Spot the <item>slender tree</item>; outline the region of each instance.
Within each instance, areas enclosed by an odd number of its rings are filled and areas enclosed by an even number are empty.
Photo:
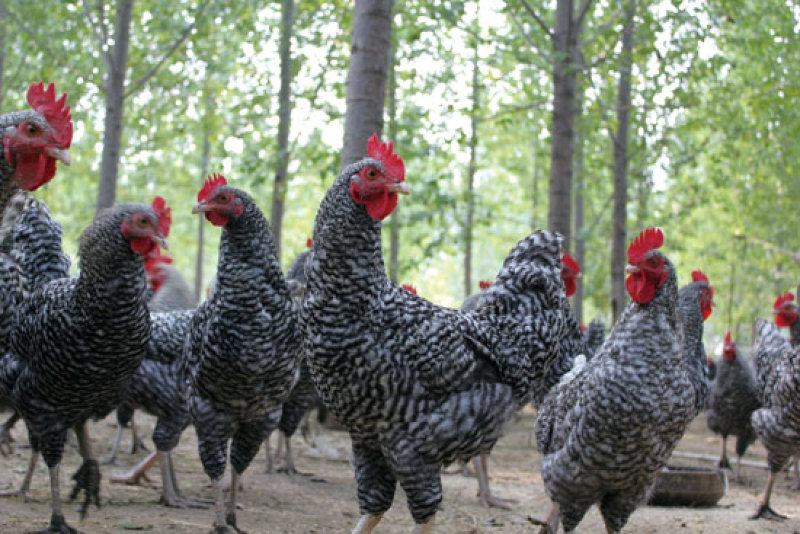
[[[634,27],[636,8],[636,0],[628,0],[625,9],[625,20],[623,28],[616,110],[617,116],[617,132],[612,135],[614,158],[613,168],[614,172],[614,198],[612,232],[611,276],[612,292],[611,302],[613,319],[616,320],[627,302],[624,284],[624,275],[627,220],[627,180],[628,158],[628,136],[631,101],[631,79]]]
[[[391,37],[391,17],[393,0],[356,0],[352,24],[351,57],[348,71],[344,139],[341,161],[342,168],[364,157],[367,139],[374,133],[382,134],[385,92],[389,62],[389,53]]]
[[[201,158],[201,163],[200,184],[204,182],[209,172],[209,166],[211,147],[212,122],[213,106],[213,94],[210,83],[213,69],[211,62],[206,64],[206,81],[203,98],[204,102],[203,131],[203,136]],[[197,254],[196,253],[194,288],[196,302],[201,302],[203,298],[202,291],[203,286],[204,238],[205,217],[198,217]]]
[[[586,17],[592,4],[592,0],[583,0],[579,6],[572,0],[557,0],[556,4],[554,25],[551,29],[534,9],[527,0],[521,0],[522,5],[552,42],[552,56],[544,58],[550,62],[553,79],[553,104],[551,130],[551,156],[549,190],[549,227],[563,235],[565,246],[570,247],[571,232],[572,183],[574,156],[574,127],[576,114],[575,91],[577,75],[581,67],[579,41]]]
[[[106,99],[105,106],[105,124],[101,165],[97,202],[97,212],[112,205],[115,200],[123,121],[126,77],[130,36],[130,28],[133,6],[133,0],[120,0],[117,4],[116,17],[114,28],[114,43],[110,52],[105,54],[108,68],[107,75],[104,86]],[[102,13],[98,14],[102,21]]]
[[[293,69],[291,51],[291,42],[293,31],[293,22],[294,0],[282,0],[281,36],[280,41],[280,72],[281,82],[279,92],[278,158],[273,190],[270,222],[272,226],[276,252],[279,259],[281,252],[281,234],[284,209],[284,204],[287,188],[287,173],[290,155],[289,150],[289,138],[292,106],[291,99],[291,88]]]
[[[585,188],[584,155],[585,135],[580,127],[576,134],[575,160],[574,164],[575,176],[574,223],[574,245],[573,250],[575,258],[582,270],[585,267],[584,208]],[[579,323],[583,322],[584,279],[581,277],[576,280],[576,291],[573,298],[573,307],[576,318]],[[581,81],[576,85],[576,113],[578,117],[583,117],[583,109],[584,91]]]
[[[387,91],[388,105],[389,133],[389,138],[397,144],[397,117],[396,94],[397,89],[396,76],[396,59],[397,49],[396,45],[391,45],[389,57],[388,87]],[[393,211],[390,217],[389,223],[390,235],[390,249],[388,269],[389,278],[394,282],[398,282],[399,268],[399,213],[400,206],[398,205]]]
[[[464,226],[464,298],[472,293],[471,276],[471,267],[473,251],[473,231],[475,204],[474,183],[475,174],[477,169],[478,119],[480,91],[479,46],[479,40],[474,37],[474,46],[472,66],[472,89],[470,118],[471,122],[471,132],[469,144],[470,156],[467,177],[466,204],[466,214]]]

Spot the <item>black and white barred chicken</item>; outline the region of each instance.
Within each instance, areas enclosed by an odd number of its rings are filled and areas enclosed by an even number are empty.
[[[148,206],[140,204],[121,204],[102,213],[82,235],[79,248],[81,272],[77,278],[62,278],[42,286],[26,299],[18,314],[18,322],[12,333],[11,348],[23,366],[13,390],[14,403],[26,421],[33,450],[41,453],[50,471],[52,512],[49,532],[76,532],[65,521],[61,508],[59,469],[67,430],[72,427],[78,436],[79,448],[84,461],[75,478],[74,498],[82,489],[86,493],[81,512],[84,516],[91,500],[99,505],[99,471],[85,428],[87,419],[103,417],[115,407],[126,383],[140,365],[149,336],[150,326],[145,299],[145,278],[143,256],[156,244],[166,244],[158,215]]]
[[[762,407],[754,411],[751,416],[752,428],[767,450],[767,457],[770,473],[762,500],[753,519],[761,518],[779,520],[787,518],[772,509],[769,504],[772,491],[777,476],[793,456],[800,454],[800,347],[793,347],[780,334],[776,325],[758,318],[754,324],[755,336],[753,350],[756,378],[756,390]]]
[[[396,206],[398,193],[407,193],[402,159],[374,135],[368,142],[366,158],[343,169],[322,202],[316,218],[311,259],[307,262],[308,288],[301,315],[304,332],[304,348],[314,382],[326,405],[351,435],[360,518],[354,532],[370,533],[391,505],[398,481],[405,491],[411,515],[422,532],[429,532],[442,497],[440,466],[456,460],[466,461],[492,448],[516,409],[529,401],[531,384],[541,379],[556,355],[556,343],[564,331],[560,236],[543,230],[523,239],[510,251],[494,284],[482,294],[483,304],[472,315],[435,305],[387,280],[381,249],[381,222]]]
[[[625,309],[598,352],[582,369],[563,381],[546,399],[539,412],[536,423],[537,444],[544,455],[541,469],[546,490],[554,505],[541,531],[555,533],[561,520],[567,533],[573,531],[591,506],[597,503],[608,532],[620,532],[635,509],[643,502],[659,471],[663,468],[689,422],[695,417],[702,392],[694,378],[695,366],[687,364],[684,352],[684,330],[674,265],[658,250],[664,242],[661,229],[648,229],[640,234],[629,246],[626,287],[633,300]]]
[[[716,376],[711,386],[707,414],[707,424],[710,430],[722,436],[722,451],[718,467],[731,469],[727,455],[726,442],[729,435],[736,436],[735,450],[738,460],[735,480],[740,481],[741,467],[741,459],[748,447],[757,439],[751,423],[751,415],[760,405],[756,392],[754,375],[751,366],[744,356],[739,354],[736,344],[731,337],[731,333],[727,332],[724,342],[722,358],[716,368]]]
[[[689,372],[688,376],[692,383],[692,388],[695,393],[696,409],[695,416],[704,409],[708,399],[709,382],[707,376],[707,358],[703,340],[704,322],[712,314],[714,289],[707,276],[701,270],[696,270],[691,273],[692,282],[682,287],[679,291],[679,304],[682,317],[684,332],[684,362]]]
[[[215,532],[239,532],[236,523],[236,499],[238,480],[258,451],[265,436],[265,417],[287,399],[296,380],[300,351],[300,342],[296,309],[277,259],[269,224],[250,196],[240,190],[227,186],[224,177],[216,175],[207,180],[200,192],[193,213],[203,213],[211,223],[222,227],[216,285],[212,295],[195,312],[183,357],[183,371],[188,381],[188,402],[190,416],[196,430],[201,461],[215,488]],[[224,504],[222,478],[227,464],[228,440],[232,440],[230,445],[231,479],[229,500]]]
[[[58,241],[57,250],[61,251],[61,227],[51,220],[43,204],[34,204],[35,211],[20,228],[25,247],[38,237],[44,240],[42,248],[28,247],[27,266],[20,266],[19,250],[15,259],[11,256],[15,224],[20,213],[32,205],[30,199],[19,191],[33,191],[47,183],[55,176],[58,160],[69,166],[69,147],[71,143],[73,127],[69,108],[66,104],[66,93],[57,99],[54,85],[50,83],[45,90],[43,82],[29,86],[26,98],[32,110],[0,114],[0,221],[0,321],[0,407],[14,409],[11,399],[11,391],[19,370],[18,360],[9,354],[10,335],[16,312],[24,296],[44,278],[51,275],[49,257],[37,257],[52,241],[53,236]],[[10,430],[19,417],[15,410],[0,429],[0,453],[4,452],[11,442]],[[43,226],[34,222],[41,209],[45,212],[47,220]],[[32,223],[35,232],[53,230],[55,234],[38,235],[29,231]],[[45,262],[37,268],[37,260]],[[28,275],[37,279],[27,280]]]

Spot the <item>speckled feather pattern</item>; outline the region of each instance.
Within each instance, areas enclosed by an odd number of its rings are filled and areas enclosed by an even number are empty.
[[[434,514],[441,500],[440,465],[458,458],[465,460],[492,448],[516,408],[529,399],[531,381],[540,380],[556,355],[555,345],[565,326],[560,312],[565,296],[560,274],[560,236],[541,231],[520,242],[510,253],[493,286],[482,293],[484,304],[470,314],[434,305],[387,280],[381,251],[380,222],[370,218],[363,207],[354,204],[349,192],[351,178],[366,165],[381,165],[367,158],[344,169],[323,200],[316,218],[311,258],[306,265],[308,291],[301,311],[305,350],[311,374],[326,405],[351,433],[359,507],[362,513],[380,513],[390,508],[397,482],[405,489],[411,514],[418,523]]]
[[[222,231],[215,291],[196,311],[183,355],[184,376],[188,379],[189,411],[198,434],[198,445],[203,466],[210,478],[217,479],[224,473],[228,439],[233,438],[230,455],[233,468],[241,474],[253,458],[265,436],[264,420],[267,413],[286,400],[296,379],[300,344],[296,309],[277,260],[269,224],[248,194],[228,187],[231,193],[242,199],[244,208],[240,217],[232,217]]]
[[[150,322],[144,299],[145,285],[144,263],[141,255],[134,253],[119,231],[123,217],[134,212],[149,212],[155,217],[149,205],[121,204],[101,214],[82,235],[80,246],[80,276],[75,279],[61,279],[48,283],[32,293],[20,310],[19,325],[12,335],[12,350],[24,363],[24,368],[15,386],[14,401],[27,423],[34,448],[41,451],[46,463],[52,466],[60,461],[66,430],[92,417],[102,417],[118,403],[123,388],[141,363],[150,332]]]
[[[771,472],[776,473],[782,470],[791,457],[800,454],[800,347],[793,347],[780,335],[776,326],[759,318],[755,324],[756,340],[753,350],[756,374],[756,388],[763,407],[754,411],[751,417],[751,422],[754,430],[768,452],[768,462]]]
[[[634,510],[643,502],[659,471],[666,463],[686,427],[696,413],[697,396],[684,359],[684,337],[682,320],[678,305],[677,284],[673,267],[667,262],[671,273],[648,304],[630,303],[597,353],[573,379],[558,386],[541,407],[535,426],[537,442],[543,454],[542,474],[548,496],[560,505],[561,518],[566,531],[574,530],[592,504],[599,503],[601,513],[612,530],[620,531]]]
[[[705,282],[692,282],[682,287],[679,292],[679,304],[683,322],[684,332],[684,360],[686,367],[689,371],[688,377],[692,383],[692,388],[695,393],[695,415],[699,414],[704,408],[708,398],[707,359],[703,339],[704,324],[701,306],[701,295],[704,290],[710,290],[710,285]]]

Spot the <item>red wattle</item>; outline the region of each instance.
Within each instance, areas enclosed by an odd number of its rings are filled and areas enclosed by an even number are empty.
[[[217,226],[225,226],[229,220],[229,216],[215,212],[206,212],[205,215],[206,219],[214,225]]]
[[[649,283],[646,276],[640,272],[635,274],[631,274],[626,280],[626,288],[632,299],[638,303],[643,304],[649,302],[654,298],[656,289],[653,284]]]
[[[798,316],[797,314],[788,314],[780,313],[775,316],[775,321],[777,326],[782,327],[789,327],[797,320]]]
[[[702,310],[702,316],[704,321],[711,315],[712,311],[712,306],[708,305],[709,304],[705,304],[701,306]]]
[[[18,185],[23,191],[32,191],[40,187],[51,179],[55,173],[55,159],[52,165],[48,165],[49,157],[43,152],[36,154],[28,154],[18,157],[14,175]]]
[[[576,292],[577,286],[575,279],[571,277],[564,278],[564,280],[566,295],[568,297],[572,296]]]
[[[130,246],[133,251],[142,255],[147,254],[152,251],[156,244],[149,238],[145,237],[138,237],[130,240]]]

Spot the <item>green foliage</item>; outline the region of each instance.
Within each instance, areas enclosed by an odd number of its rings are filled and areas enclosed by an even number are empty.
[[[678,267],[682,283],[696,267],[705,270],[716,287],[716,308],[706,327],[717,340],[729,326],[746,339],[752,317],[767,315],[775,293],[793,289],[799,280],[800,238],[791,215],[800,198],[800,108],[796,105],[800,92],[800,11],[794,4],[751,0],[704,3],[645,2],[638,2],[634,54],[629,173],[628,235],[632,238],[643,226],[662,225],[667,237],[665,249]],[[509,249],[532,229],[546,226],[551,108],[550,39],[519,0],[504,2],[396,0],[394,42],[397,60],[397,146],[406,163],[412,195],[400,200],[400,281],[416,284],[422,295],[453,306],[460,303],[465,193],[468,153],[472,46],[479,42],[481,82],[477,163],[474,279],[492,279]],[[232,184],[249,190],[267,212],[276,158],[280,2],[209,0],[188,38],[127,101],[118,199],[147,201],[158,192],[174,207],[170,252],[179,268],[192,279],[198,220],[189,214],[203,178],[200,174],[203,134],[210,131],[210,172],[224,172]],[[76,125],[72,168],[61,168],[58,177],[40,193],[65,229],[65,249],[74,256],[79,234],[92,218],[102,146],[104,53],[87,18],[84,1],[8,0],[5,73],[0,93],[3,110],[21,109],[29,82],[49,79],[69,93]],[[320,199],[338,172],[350,45],[351,2],[296,0],[293,48],[295,63],[289,178],[283,237],[285,267],[305,246]],[[586,317],[609,316],[612,133],[623,3],[592,2],[581,43],[586,68],[579,73],[584,111],[576,124],[584,155]],[[198,11],[203,1],[135,0],[128,77],[132,84],[153,70]],[[205,281],[215,270],[218,230],[206,228]],[[526,0],[546,24],[553,24],[553,2]],[[107,1],[103,23],[112,28],[116,1]]]

